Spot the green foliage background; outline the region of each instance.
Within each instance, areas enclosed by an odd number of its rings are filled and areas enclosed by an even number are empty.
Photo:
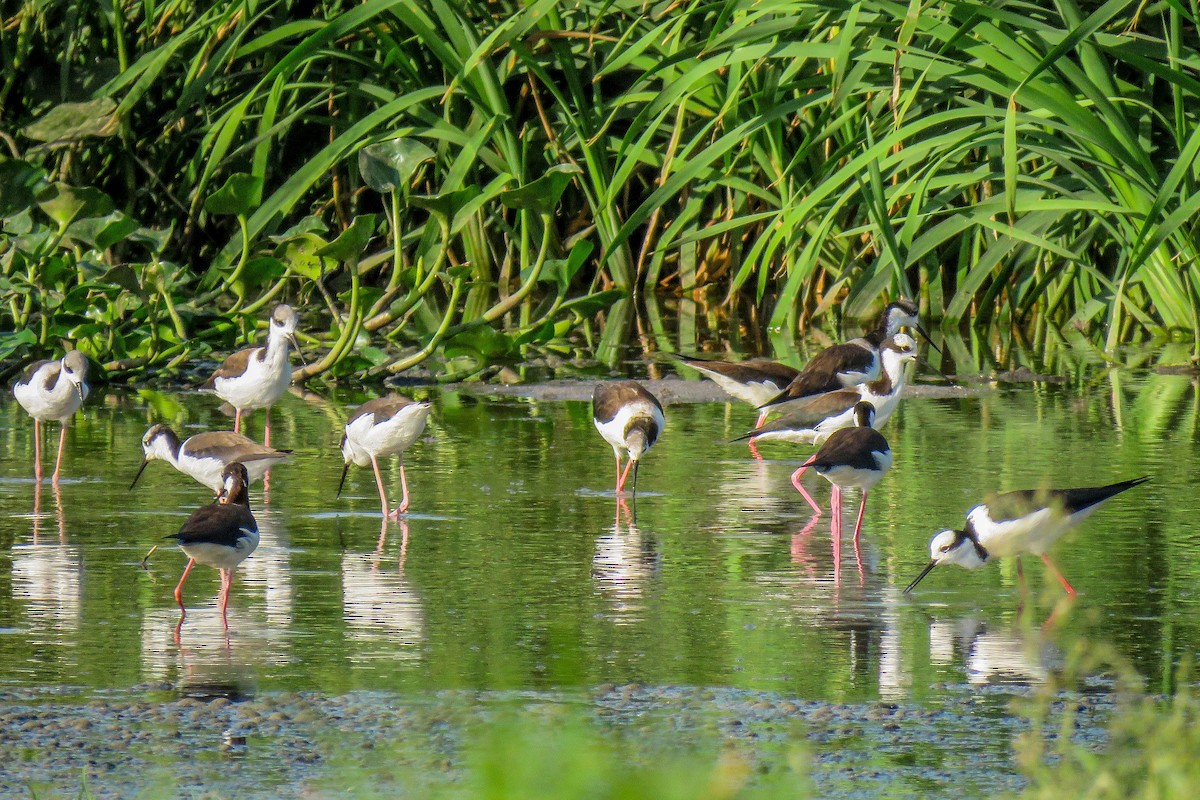
[[[3,2],[0,123],[10,155],[0,166],[5,337],[0,356],[69,337],[116,370],[164,366],[244,338],[249,318],[279,297],[303,306],[327,356],[307,371],[400,371],[436,354],[450,374],[563,343],[626,293],[663,290],[767,304],[769,325],[790,327],[831,310],[864,315],[885,295],[917,295],[930,315],[954,321],[1072,324],[1101,335],[1107,347],[1177,329],[1200,337],[1196,280],[1200,89],[1196,3],[781,2],[452,2],[428,0],[69,3]],[[379,179],[363,161],[372,146],[395,180]],[[616,325],[599,328],[610,344],[627,333]],[[359,220],[358,235],[333,246]]]

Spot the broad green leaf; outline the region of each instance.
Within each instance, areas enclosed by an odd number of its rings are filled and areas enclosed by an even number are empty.
[[[365,183],[377,192],[388,193],[407,187],[421,164],[434,158],[435,154],[431,149],[419,140],[407,138],[398,138],[366,146],[359,151],[359,170]]]
[[[343,262],[354,262],[358,260],[374,233],[376,218],[375,214],[364,214],[355,218],[347,229],[332,242],[317,251],[317,255]]]
[[[203,205],[207,212],[214,215],[247,215],[260,204],[263,185],[262,178],[243,173],[236,173],[231,175],[221,189],[209,196]]]
[[[24,128],[21,133],[31,140],[43,142],[67,142],[80,140],[89,137],[109,137],[116,133],[119,120],[116,114],[116,103],[107,96],[88,101],[62,103],[52,108],[36,121]]]
[[[37,205],[54,221],[62,228],[77,219],[103,216],[112,212],[114,208],[111,198],[99,190],[91,187],[73,187],[63,182],[57,182],[47,186],[37,193]]]
[[[550,168],[542,177],[519,188],[502,192],[499,197],[501,203],[510,208],[532,211],[539,214],[546,215],[553,213],[563,193],[574,177],[583,171],[573,164],[561,164]]]

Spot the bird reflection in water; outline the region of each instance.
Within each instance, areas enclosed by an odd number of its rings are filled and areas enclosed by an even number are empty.
[[[985,621],[975,616],[968,616],[956,621],[933,621],[930,625],[930,662],[936,665],[951,665],[962,661],[968,682],[973,685],[1039,686],[1046,683],[1049,678],[1061,669],[1064,662],[1063,654],[1040,627],[1023,625],[1020,617],[1010,626]]]
[[[43,636],[56,636],[74,632],[79,628],[82,611],[82,555],[78,546],[67,544],[64,513],[59,482],[52,483],[57,537],[53,540],[43,534],[42,527],[50,515],[42,511],[42,482],[35,482],[34,503],[31,519],[32,533],[31,542],[15,544],[10,548],[12,597],[24,608],[32,632],[31,639],[35,640]]]
[[[636,525],[636,518],[622,499],[618,498],[613,527],[596,538],[592,569],[592,575],[597,591],[610,603],[613,621],[623,625],[641,621],[645,608],[643,599],[649,585],[658,572],[660,559],[652,538],[644,535]],[[625,525],[621,523],[625,513]]]
[[[790,551],[792,563],[804,568],[810,578],[815,580],[815,568],[816,558],[808,551],[813,530],[821,518],[820,514],[813,514],[803,528],[791,537]],[[840,585],[841,563],[841,532],[837,523],[831,523],[831,534],[833,565],[833,581],[836,586]],[[860,538],[854,538],[853,546],[860,587],[865,584],[866,572],[863,561]]]
[[[424,611],[423,602],[418,592],[404,576],[410,536],[409,520],[403,517],[392,520],[381,518],[379,538],[375,550],[370,553],[345,552],[341,564],[343,616],[347,627],[347,636],[358,644],[354,659],[398,659],[407,660],[419,658],[425,638]],[[400,534],[396,566],[393,570],[386,567],[389,530],[390,525],[399,526]]]

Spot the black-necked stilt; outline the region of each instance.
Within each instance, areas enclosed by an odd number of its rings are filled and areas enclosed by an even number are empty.
[[[431,408],[430,401],[414,401],[398,394],[371,400],[360,406],[346,423],[344,435],[340,445],[345,463],[337,494],[340,495],[351,461],[359,466],[371,465],[374,471],[384,517],[398,517],[408,509],[410,501],[403,461],[403,452],[414,443],[424,430]],[[401,458],[400,471],[403,495],[401,503],[395,511],[389,512],[387,499],[378,463],[379,458],[398,454]]]
[[[1073,597],[1076,593],[1045,553],[1063,533],[1083,521],[1113,496],[1147,481],[1147,476],[1099,487],[1058,490],[1051,489],[1015,491],[991,495],[968,512],[964,530],[945,530],[935,535],[930,542],[931,561],[903,591],[909,594],[938,564],[955,564],[970,569],[981,567],[995,557],[1018,556],[1027,552],[1039,556],[1067,593]]]
[[[833,533],[835,546],[835,560],[840,547],[842,505],[840,492],[846,488],[860,488],[862,496],[853,539],[857,545],[869,491],[886,473],[892,465],[893,457],[887,440],[871,426],[875,410],[869,402],[858,402],[854,407],[856,427],[839,429],[830,434],[820,449],[794,472],[791,479],[793,484],[817,514],[822,510],[802,486],[800,477],[811,467],[832,484]]]
[[[655,443],[663,431],[665,420],[662,406],[657,398],[635,380],[604,381],[596,385],[593,394],[593,422],[603,438],[612,446],[616,460],[616,493],[622,493],[631,468],[633,472],[632,494],[636,497],[637,470],[640,459]],[[627,452],[629,460],[622,472],[621,451]]]
[[[274,307],[269,325],[268,339],[266,346],[247,348],[228,356],[202,388],[210,389],[235,408],[235,432],[240,432],[240,424],[243,411],[266,408],[264,443],[270,444],[270,409],[289,387],[292,373],[289,357],[289,342],[296,348],[298,356],[303,360],[295,333],[298,321],[297,313],[285,303]]]
[[[132,491],[146,467],[152,460],[163,460],[171,464],[174,468],[219,493],[223,485],[223,472],[230,463],[239,462],[245,465],[250,483],[258,481],[271,466],[289,457],[291,451],[274,449],[257,443],[238,433],[227,431],[201,432],[181,443],[173,429],[163,424],[156,424],[147,430],[142,439],[144,458],[130,486]]]
[[[89,391],[86,379],[89,364],[85,356],[77,350],[70,350],[62,359],[54,361],[40,360],[26,368],[12,389],[17,401],[34,420],[35,479],[40,482],[43,478],[41,463],[41,439],[42,423],[54,420],[61,424],[59,444],[52,481],[57,484],[60,477],[62,456],[65,447],[67,422],[82,405]]]
[[[854,410],[857,403],[867,401],[876,409],[872,425],[877,429],[882,427],[897,407],[905,381],[906,365],[916,359],[917,346],[915,340],[906,334],[898,333],[879,348],[883,367],[879,378],[850,389],[842,389],[805,399],[783,414],[765,425],[745,434],[737,439],[751,438],[761,441],[781,441],[819,445],[836,430],[853,426],[855,422]]]
[[[757,358],[739,362],[730,362],[679,356],[681,362],[707,376],[730,395],[757,408],[778,395],[800,373],[796,368],[767,359]],[[761,410],[754,428],[761,428],[768,414],[769,410]]]
[[[221,574],[220,608],[224,627],[228,629],[227,606],[235,568],[255,550],[259,543],[258,526],[250,509],[247,490],[248,477],[246,467],[236,462],[225,467],[222,474],[223,485],[218,501],[195,510],[177,533],[163,538],[175,539],[189,559],[174,595],[184,617],[187,613],[182,598],[183,586],[193,566],[198,563],[217,568]]]
[[[917,305],[905,299],[889,303],[882,314],[875,328],[862,337],[824,349],[811,359],[800,373],[784,390],[760,406],[765,408],[846,387],[852,387],[878,377],[880,370],[879,347],[898,333],[901,327],[912,327],[928,340],[929,336],[919,324]]]

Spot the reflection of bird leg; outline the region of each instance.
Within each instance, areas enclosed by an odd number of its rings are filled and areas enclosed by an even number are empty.
[[[813,529],[820,518],[820,515],[813,514],[806,525],[791,538],[791,559],[794,564],[805,566],[810,578],[814,576],[813,561],[807,550],[807,541]]]
[[[1027,585],[1025,580],[1021,555],[1016,555],[1016,566],[1018,589],[1018,594],[1017,615],[1019,619],[1023,613],[1027,594]]]
[[[627,524],[634,524],[634,513],[623,496],[619,495],[617,497],[616,526],[619,530],[620,523],[621,511],[623,510],[626,515]]]
[[[41,484],[41,479],[35,481],[34,488],[34,503],[32,516],[33,528],[33,541],[35,545],[38,540],[40,532],[40,528]]]
[[[380,533],[372,564],[372,571],[378,571],[379,567],[385,547],[389,521],[386,516],[381,519],[381,526]]]
[[[399,524],[401,531],[401,540],[397,571],[399,575],[403,576],[404,567],[406,559],[410,532],[408,521],[404,519],[400,519]]]
[[[65,525],[64,510],[61,493],[61,487],[56,481],[52,486],[55,502],[57,527],[59,542],[66,543]]]
[[[841,527],[841,489],[834,483],[831,498],[831,530],[833,550],[834,570],[834,581],[835,585],[840,583],[841,539],[842,532]]]

